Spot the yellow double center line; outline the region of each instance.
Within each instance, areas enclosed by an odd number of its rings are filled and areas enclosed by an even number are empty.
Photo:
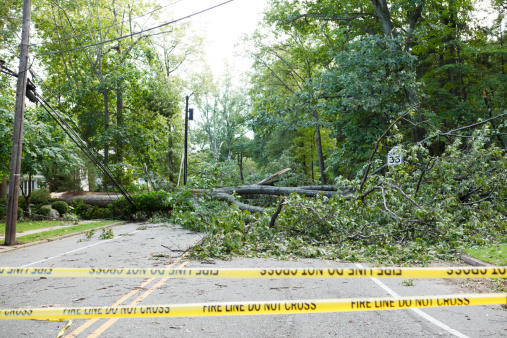
[[[118,306],[131,297],[143,289],[149,284],[157,278],[150,278],[144,282],[136,288],[125,295],[113,304],[112,307]],[[128,306],[136,306],[143,300],[166,282],[169,278],[162,279],[147,290],[130,304]],[[67,336],[67,338],[75,337],[81,333],[99,320],[101,318],[95,318],[89,320],[81,326]],[[96,330],[87,337],[97,337],[104,332],[116,322],[119,318],[110,319]],[[171,268],[180,262],[186,255],[186,254],[177,259],[176,261],[169,265],[164,268]],[[183,267],[190,262],[187,260],[180,264],[176,269],[184,268]]]

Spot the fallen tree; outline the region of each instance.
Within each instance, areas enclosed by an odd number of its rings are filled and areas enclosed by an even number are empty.
[[[64,201],[68,203],[73,202],[78,200],[82,200],[84,204],[101,207],[106,207],[110,204],[122,197],[123,196],[112,193],[110,195],[106,195],[100,194],[101,195],[93,194],[83,195],[67,197],[60,197],[59,200]]]
[[[291,170],[292,169],[288,168],[278,172],[255,184],[248,185],[232,186],[216,188],[213,192],[209,193],[211,197],[226,201],[237,206],[242,210],[247,210],[253,213],[261,213],[265,210],[260,207],[254,206],[244,203],[238,201],[232,194],[243,195],[261,195],[284,196],[288,196],[294,193],[304,196],[313,197],[320,195],[327,197],[331,197],[337,195],[343,196],[347,199],[351,198],[352,194],[354,193],[354,189],[349,187],[342,187],[338,188],[330,185],[317,185],[294,187],[283,187],[271,185],[277,181],[272,181],[278,177],[278,176]],[[195,192],[204,193],[203,189]]]
[[[336,191],[322,190],[315,190],[306,189],[298,187],[288,187],[268,186],[264,186],[255,184],[253,185],[233,186],[229,187],[225,187],[219,188],[215,190],[216,192],[227,193],[235,193],[241,195],[278,195],[287,196],[293,193],[295,193],[309,197],[314,197],[320,194],[324,196],[329,197],[336,195],[344,195],[344,193]]]
[[[329,185],[317,185],[294,187],[286,187],[274,186],[273,184],[277,182],[279,176],[291,170],[289,167],[278,172],[255,184],[235,186],[221,187],[217,188],[212,191],[201,189],[195,189],[191,191],[195,194],[205,194],[211,197],[219,200],[226,201],[237,206],[242,210],[247,210],[252,213],[261,213],[265,211],[262,207],[250,205],[240,201],[232,194],[247,196],[256,195],[288,196],[294,193],[304,196],[313,197],[320,195],[327,197],[338,195],[345,196],[348,200],[354,191],[353,189],[346,187],[339,188]],[[78,196],[71,193],[65,193],[57,198],[66,202],[73,202],[78,200],[82,200],[84,204],[101,207],[105,207],[122,197],[114,193],[80,193]]]

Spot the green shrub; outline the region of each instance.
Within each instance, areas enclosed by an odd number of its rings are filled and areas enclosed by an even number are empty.
[[[52,208],[56,210],[62,215],[66,214],[68,210],[68,205],[66,202],[62,201],[56,201],[51,204]]]
[[[25,204],[25,197],[23,196],[19,196],[18,201],[18,207],[23,208],[24,208]]]
[[[86,220],[97,219],[102,219],[111,218],[111,213],[109,209],[105,208],[100,208],[96,206],[87,205],[80,199],[71,203],[71,205],[74,209],[73,210],[74,213],[81,218]]]
[[[7,207],[2,205],[0,205],[0,220],[5,220],[6,218],[7,211]],[[22,218],[23,214],[23,209],[19,208],[17,210],[17,218],[18,220]]]
[[[193,206],[191,203],[192,194],[187,191],[169,193],[161,190],[160,191],[147,193],[140,193],[131,196],[136,208],[135,208],[123,197],[113,203],[109,206],[113,216],[128,219],[145,219],[153,217],[156,214],[168,214],[174,210],[189,211],[193,210]]]
[[[41,207],[37,209],[36,214],[47,217],[49,214],[51,210],[52,209],[46,206],[41,206]]]
[[[37,189],[32,192],[30,201],[34,204],[48,204],[51,198],[50,191],[46,188],[39,188],[41,189]]]

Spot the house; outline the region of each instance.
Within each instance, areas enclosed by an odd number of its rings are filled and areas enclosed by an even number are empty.
[[[28,175],[21,177],[20,182],[19,196],[23,196],[24,194],[28,194],[29,189],[31,183],[31,190],[32,192],[37,189],[44,187],[46,187],[46,180],[44,176],[40,174],[38,174],[31,177],[31,182],[29,181],[29,177]],[[7,195],[9,192],[9,187],[7,183]]]

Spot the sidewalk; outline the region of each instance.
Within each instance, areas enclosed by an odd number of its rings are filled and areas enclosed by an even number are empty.
[[[0,254],[6,252],[12,251],[18,249],[56,240],[79,235],[89,232],[91,229],[81,231],[64,235],[29,243],[10,246],[0,245]],[[55,226],[44,228],[32,230],[25,231],[17,233],[17,236],[22,236],[40,233],[57,229],[63,229],[71,227],[78,225],[86,224],[98,222],[97,220],[89,220],[85,221],[81,221],[76,224],[72,224],[63,226]],[[93,230],[100,230],[126,223],[123,221],[119,221],[119,222],[103,226],[97,228],[93,228]],[[0,235],[0,240],[4,240],[6,236]]]

